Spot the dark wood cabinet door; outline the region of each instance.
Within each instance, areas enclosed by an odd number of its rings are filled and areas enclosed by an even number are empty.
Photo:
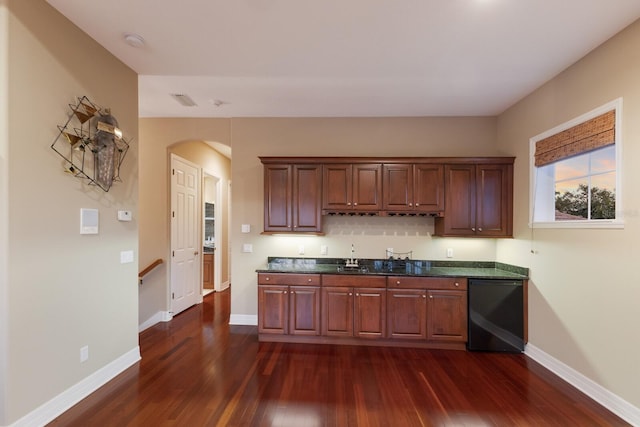
[[[467,291],[443,290],[427,290],[427,337],[429,340],[440,341],[467,342]]]
[[[353,164],[353,209],[360,211],[379,211],[382,207],[382,164]]]
[[[414,209],[414,189],[413,166],[409,164],[383,164],[383,209],[396,212],[403,211],[410,211]]]
[[[354,308],[354,336],[362,338],[384,338],[386,326],[386,289],[374,288],[354,288],[355,297]]]
[[[484,236],[491,237],[496,236],[503,237],[512,235],[512,199],[513,195],[512,186],[512,165],[478,165],[476,168],[477,197],[476,232],[479,236]]]
[[[427,324],[426,316],[427,310],[426,290],[390,290],[387,294],[387,322],[388,338],[394,338],[413,339],[424,340],[427,336],[426,328]]]
[[[291,165],[265,165],[264,188],[265,197],[264,216],[264,231],[281,232],[291,231],[292,227],[291,215],[292,213],[291,205],[292,199],[292,172]]]
[[[322,167],[319,165],[293,165],[293,195],[292,206],[293,226],[292,231],[301,232],[319,232],[322,230],[321,219],[321,203]]]
[[[289,334],[294,335],[320,335],[320,287],[304,286],[291,286],[289,289]]]
[[[438,212],[443,211],[445,207],[444,184],[444,166],[436,164],[415,164],[413,176],[414,182],[413,188],[414,194],[414,207],[417,212]]]
[[[444,218],[437,218],[435,225],[435,231],[437,235],[452,236],[466,236],[475,235],[476,219],[476,170],[474,165],[445,165],[445,207]]]
[[[349,164],[327,164],[323,166],[323,181],[322,185],[323,199],[323,209],[334,211],[343,211],[352,209],[352,166]]]
[[[353,337],[353,324],[354,302],[353,289],[348,287],[322,287],[322,335],[327,336],[334,336]]]
[[[214,254],[208,253],[203,255],[203,289],[214,289]]]
[[[258,311],[259,315],[258,322],[258,332],[264,334],[279,334],[284,335],[288,333],[288,321],[289,303],[288,286],[270,286],[260,285],[258,288]]]

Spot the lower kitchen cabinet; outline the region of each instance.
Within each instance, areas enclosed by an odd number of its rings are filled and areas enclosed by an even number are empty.
[[[387,294],[387,325],[389,338],[397,338],[419,340],[425,340],[427,337],[427,299],[425,290],[389,290]]]
[[[289,335],[320,335],[320,276],[312,274],[289,274],[276,273],[274,274],[258,274],[258,334]]]
[[[384,338],[385,334],[386,304],[386,278],[378,277],[354,275],[343,276],[339,275],[323,275],[322,282],[322,335],[332,337]]]
[[[355,294],[354,315],[354,336],[361,338],[381,338],[385,337],[386,301],[386,289],[374,288],[357,288],[353,290]]]
[[[270,341],[313,342],[405,346],[432,348],[464,349],[467,338],[467,278],[389,276],[338,274],[316,274],[258,273],[258,328],[260,340]]]
[[[462,278],[423,277],[388,276],[388,289],[389,299],[387,313],[389,320],[389,338],[418,339],[425,339],[431,342],[452,342],[465,343],[467,339],[467,278]]]
[[[214,253],[205,253],[203,256],[203,289],[214,289]]]
[[[451,290],[427,290],[427,339],[434,341],[466,342],[468,326],[467,323],[467,291]]]

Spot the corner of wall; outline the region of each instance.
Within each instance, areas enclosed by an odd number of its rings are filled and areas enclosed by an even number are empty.
[[[8,167],[9,163],[8,156],[8,97],[3,95],[0,99],[0,425],[6,425],[6,374],[8,370],[6,349],[7,333],[7,314],[8,310],[7,301],[8,275],[7,271],[8,261]],[[8,11],[7,0],[0,0],[0,93],[8,94]]]

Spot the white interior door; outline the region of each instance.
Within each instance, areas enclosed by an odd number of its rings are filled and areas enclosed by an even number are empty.
[[[202,247],[202,243],[200,227],[201,204],[200,199],[200,187],[201,180],[199,167],[173,154],[171,158],[171,308],[173,316],[200,301],[200,263]]]

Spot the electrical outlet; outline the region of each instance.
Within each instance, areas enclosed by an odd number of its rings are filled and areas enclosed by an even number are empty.
[[[326,245],[321,245],[320,248],[320,254],[323,255],[328,255],[328,246]]]
[[[392,247],[388,247],[387,249],[386,247],[386,257],[392,257],[393,255],[394,249]]]
[[[301,244],[298,248],[298,254],[300,255],[304,255],[305,251],[305,247],[302,245]]]
[[[80,348],[80,362],[82,363],[88,360],[89,356],[89,350],[88,346],[84,346]]]
[[[453,258],[453,248],[447,248],[446,253],[447,258]]]

